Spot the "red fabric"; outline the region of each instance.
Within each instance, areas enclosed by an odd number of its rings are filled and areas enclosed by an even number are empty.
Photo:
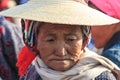
[[[4,33],[3,32],[3,28],[1,26],[0,28],[0,34]]]
[[[120,19],[120,0],[88,0],[91,2],[98,8],[108,15],[115,18]]]
[[[2,0],[0,3],[0,10],[2,10],[7,7],[7,5],[9,1],[10,0]]]
[[[26,73],[28,67],[36,56],[31,50],[28,50],[30,49],[26,46],[24,46],[22,50],[20,52],[18,56],[18,60],[16,66],[18,67],[19,71],[18,72],[20,76],[21,76]]]

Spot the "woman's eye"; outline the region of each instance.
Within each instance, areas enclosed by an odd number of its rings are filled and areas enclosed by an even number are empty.
[[[54,42],[56,40],[52,39],[48,39],[47,42]]]
[[[76,40],[78,38],[74,36],[71,37],[69,37],[68,36],[67,41],[72,42]]]
[[[67,39],[67,41],[75,41],[75,39]]]

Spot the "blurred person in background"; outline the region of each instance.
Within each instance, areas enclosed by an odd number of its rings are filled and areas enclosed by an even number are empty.
[[[105,57],[109,59],[119,66],[120,68],[120,23],[115,23],[117,24],[107,25],[109,26],[98,27],[94,26],[96,27],[93,26],[91,29],[92,35],[93,44],[95,44],[91,46],[95,46],[96,47],[98,52],[100,51],[100,54]],[[114,18],[116,18],[120,20],[120,0],[89,0],[88,3],[89,6],[102,12]]]
[[[18,26],[10,20],[14,19],[12,18],[4,17],[0,16],[0,79],[3,80],[18,80],[19,76],[18,75],[18,70],[16,66],[17,58],[19,52],[24,45],[22,33],[22,31],[21,27]],[[14,2],[13,2],[9,0],[1,0],[0,3],[0,11],[4,10],[13,6],[15,6]]]
[[[18,78],[18,70],[16,66],[17,58],[17,56],[19,52],[24,45],[22,35],[22,29],[18,26],[14,24],[7,20],[5,20],[5,18],[0,16],[0,77],[4,80],[18,80],[19,76]]]
[[[16,65],[18,52],[20,51],[24,44],[23,43],[22,36],[22,32],[20,27],[14,24],[13,18],[5,17],[5,18],[1,16],[0,17],[0,60],[1,58],[0,63],[0,76],[2,80],[17,80],[18,78],[18,71]],[[1,0],[0,3],[0,11],[10,8],[14,6],[15,6],[15,2],[12,0]]]

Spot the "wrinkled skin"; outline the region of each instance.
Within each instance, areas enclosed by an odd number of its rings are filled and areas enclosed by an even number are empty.
[[[37,37],[37,48],[39,52],[40,57],[47,66],[55,70],[60,71],[65,71],[69,69],[75,65],[79,60],[80,59],[84,56],[83,55],[81,52],[84,48],[86,44],[86,42],[83,43],[83,37],[80,26],[67,25],[59,24],[54,24],[46,23],[41,26],[40,25],[40,29]]]

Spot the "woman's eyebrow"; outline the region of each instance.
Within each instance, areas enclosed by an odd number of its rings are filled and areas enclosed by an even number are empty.
[[[71,33],[65,33],[66,36],[72,35],[76,35],[76,33],[69,32]]]
[[[45,36],[55,36],[55,33],[46,33]]]

